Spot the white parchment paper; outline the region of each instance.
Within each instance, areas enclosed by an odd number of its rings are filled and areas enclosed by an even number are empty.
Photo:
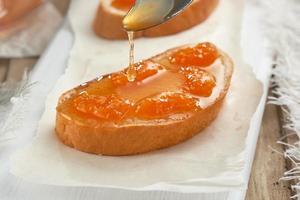
[[[60,79],[53,90],[49,95],[46,102],[46,109],[40,121],[36,138],[32,145],[18,152],[13,158],[12,173],[31,181],[49,184],[75,186],[97,186],[139,190],[161,190],[187,192],[218,191],[234,187],[245,187],[245,178],[242,173],[245,166],[245,143],[251,118],[256,109],[262,93],[262,88],[260,82],[256,80],[250,67],[243,62],[241,54],[240,41],[241,20],[243,11],[243,0],[223,0],[214,14],[204,23],[192,29],[173,36],[150,39],[136,39],[136,53],[138,59],[150,57],[165,50],[179,45],[204,41],[211,41],[226,52],[233,58],[235,65],[235,70],[230,90],[219,116],[214,123],[197,136],[182,144],[170,148],[136,156],[124,157],[109,157],[92,155],[80,152],[65,146],[57,139],[54,133],[55,119],[55,109],[58,97],[66,90],[71,88],[82,82],[103,74],[123,68],[128,63],[128,45],[126,41],[108,41],[97,38],[91,30],[91,24],[99,0],[74,0],[71,5],[70,18],[75,35],[75,43],[70,55],[69,65],[65,74]]]

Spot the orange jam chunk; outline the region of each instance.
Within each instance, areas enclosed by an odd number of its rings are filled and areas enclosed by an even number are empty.
[[[73,101],[74,108],[78,111],[87,115],[98,118],[102,120],[108,120],[119,121],[123,119],[129,115],[132,112],[133,108],[132,104],[127,100],[125,100],[115,95],[104,96],[90,95],[86,93],[83,93],[76,97]]]
[[[178,93],[176,94],[164,94],[160,96],[157,98],[148,98],[143,100],[137,105],[136,110],[135,112],[138,118],[146,119],[150,119],[165,118],[173,114],[175,114],[187,112],[199,109],[196,99],[189,97],[183,94]]]
[[[116,8],[120,10],[126,11],[130,10],[133,5],[135,4],[135,0],[113,0],[111,5]]]
[[[209,97],[212,93],[213,90],[216,85],[216,80],[214,76],[210,73],[204,70],[200,69],[196,67],[187,67],[185,68],[181,68],[180,73],[184,74],[186,78],[184,89],[186,91],[194,95],[205,97]]]
[[[135,82],[142,81],[145,79],[158,73],[159,70],[163,70],[164,68],[160,65],[156,63],[149,61],[143,61],[145,62],[140,62],[136,64],[134,64],[134,70],[136,71],[136,75]],[[115,86],[124,86],[129,83],[129,81],[127,76],[124,72],[121,72],[113,74],[110,77],[112,81]]]
[[[218,57],[218,51],[215,45],[207,42],[205,43],[201,43],[194,47],[190,47],[184,48],[176,52],[169,57],[170,64],[179,65],[183,67],[193,66],[206,67],[212,64]]]

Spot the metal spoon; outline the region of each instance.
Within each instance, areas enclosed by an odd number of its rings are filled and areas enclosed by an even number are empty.
[[[123,26],[126,31],[139,31],[150,28],[165,22],[178,14],[194,0],[136,0],[135,4],[123,19]]]

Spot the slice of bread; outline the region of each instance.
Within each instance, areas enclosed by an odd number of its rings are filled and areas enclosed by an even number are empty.
[[[189,6],[181,13],[165,23],[149,29],[136,33],[134,37],[156,37],[169,35],[178,33],[185,30],[190,28],[202,22],[209,17],[218,4],[219,0],[194,0],[192,4]],[[96,34],[100,37],[113,40],[116,39],[127,39],[127,34],[123,28],[122,21],[127,12],[122,10],[118,10],[111,5],[113,0],[101,0],[93,25],[93,28]]]
[[[88,88],[90,82],[64,93],[60,98],[57,108],[56,129],[56,133],[58,137],[64,144],[84,152],[96,154],[109,155],[114,156],[139,154],[168,147],[182,142],[192,137],[211,124],[218,114],[220,110],[225,97],[229,88],[233,71],[233,63],[229,57],[223,52],[219,50],[219,56],[213,65],[204,69],[209,71],[216,76],[216,85],[211,96],[200,99],[201,109],[179,118],[174,119],[173,117],[156,120],[129,120],[119,123],[103,123],[88,119],[79,117],[76,113],[72,114],[64,109],[67,105],[68,100],[73,98],[83,92],[77,92],[82,88]],[[150,58],[151,62],[158,63],[163,66],[168,66],[167,62],[169,55],[184,47],[172,49],[154,57]],[[135,89],[134,93],[138,92]]]
[[[19,20],[29,13],[43,2],[43,0],[3,0],[1,5],[0,3],[0,29],[3,29]]]

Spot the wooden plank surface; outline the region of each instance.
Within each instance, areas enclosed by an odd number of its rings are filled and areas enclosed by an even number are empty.
[[[5,81],[6,79],[8,69],[8,65],[9,61],[8,59],[0,59],[0,83]]]
[[[278,181],[288,166],[288,165],[281,155],[275,152],[272,148],[276,149],[276,151],[283,152],[283,147],[275,143],[281,137],[280,130],[279,116],[278,115],[276,106],[268,105],[266,108],[262,124],[260,136],[258,141],[255,159],[254,161],[246,199],[249,200],[285,200],[289,198],[291,192],[288,183]],[[26,58],[22,59],[0,59],[0,83],[8,79],[17,81],[21,79],[24,72],[24,70],[32,68],[36,62],[37,58]],[[61,13],[65,13],[68,6],[69,0],[51,0]]]
[[[50,0],[56,7],[59,11],[60,13],[64,15],[65,14],[66,14],[69,4],[69,1],[71,0]]]
[[[25,71],[29,71],[28,72],[32,69],[35,64],[37,60],[37,58],[24,58],[20,59],[11,59],[9,63],[6,80],[13,81],[17,81],[21,80]]]
[[[280,124],[282,136],[286,136],[284,137],[283,137],[282,141],[289,144],[294,145],[296,144],[297,146],[299,143],[299,138],[295,131],[288,129],[282,128],[287,124],[288,114],[289,113],[284,112],[284,109],[288,110],[288,108],[284,107],[278,107],[279,118],[280,120]],[[297,166],[295,164],[295,163],[288,159],[286,159],[286,169],[292,169]],[[289,183],[291,185],[296,185],[298,181],[298,179],[293,179],[295,180],[290,180]],[[289,188],[291,191],[291,196],[292,196],[296,195],[296,191],[291,189],[291,187]],[[289,147],[285,146],[284,146],[285,150]]]
[[[259,139],[257,145],[256,153],[248,188],[246,200],[286,200],[290,198],[291,193],[288,182],[278,180],[283,174],[286,170],[286,162],[283,156],[277,152],[284,152],[284,147],[275,143],[282,137],[280,123],[277,110],[277,106],[273,105],[267,105],[265,111]]]

